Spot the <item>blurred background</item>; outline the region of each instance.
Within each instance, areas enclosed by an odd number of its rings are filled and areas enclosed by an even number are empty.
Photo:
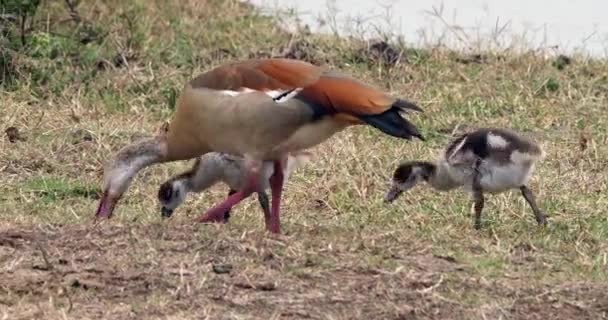
[[[608,26],[605,15],[608,10],[608,2],[599,0],[583,0],[579,1],[561,0],[550,1],[536,0],[513,0],[509,1],[489,0],[435,0],[429,1],[401,0],[249,0],[249,2],[270,12],[290,9],[296,12],[301,22],[309,25],[316,32],[338,32],[342,34],[361,34],[372,35],[379,30],[401,35],[412,45],[424,46],[442,44],[454,49],[478,48],[504,48],[508,47],[550,49],[548,53],[557,52],[571,54],[577,52],[604,58],[607,52]]]

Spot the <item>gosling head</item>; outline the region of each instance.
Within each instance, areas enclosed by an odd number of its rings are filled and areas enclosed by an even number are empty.
[[[160,185],[158,192],[158,199],[161,205],[161,214],[163,218],[167,218],[171,217],[175,209],[179,206],[185,201],[188,190],[187,184],[182,180],[170,180]]]
[[[398,198],[403,192],[412,188],[421,181],[428,181],[435,169],[435,167],[432,163],[419,161],[411,161],[402,163],[396,168],[393,174],[392,185],[390,189],[384,197],[385,202],[392,202]]]

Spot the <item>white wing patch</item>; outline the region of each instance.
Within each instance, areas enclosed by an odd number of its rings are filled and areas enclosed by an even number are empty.
[[[491,148],[498,149],[502,149],[506,148],[509,144],[509,143],[506,139],[499,135],[488,133],[487,138],[487,142],[490,147]]]
[[[273,96],[273,99],[278,103],[282,103],[289,100],[290,99],[297,95],[303,88],[296,88],[290,90],[284,91],[278,94]]]
[[[261,91],[270,97],[278,103],[282,103],[292,98],[300,92],[304,88],[296,88],[288,90],[269,90]],[[220,93],[231,96],[237,96],[243,94],[255,92],[260,92],[260,91],[244,87],[236,91],[234,90],[220,90]]]
[[[263,92],[269,96],[274,99],[276,97],[281,95],[285,91],[277,90],[268,90]]]
[[[236,96],[242,94],[254,92],[257,91],[252,89],[243,87],[244,88],[239,88],[241,89],[237,91],[231,90],[220,90],[220,93],[231,96]]]

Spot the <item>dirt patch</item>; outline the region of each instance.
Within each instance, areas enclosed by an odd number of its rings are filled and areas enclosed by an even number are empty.
[[[606,285],[573,283],[558,287],[534,285],[525,281],[485,284],[468,267],[452,257],[435,255],[413,249],[406,256],[393,255],[395,268],[383,268],[362,262],[360,257],[345,250],[325,253],[320,250],[311,252],[296,239],[272,239],[260,234],[233,236],[223,234],[220,228],[161,224],[138,226],[105,225],[29,226],[0,226],[0,303],[11,319],[25,319],[34,317],[91,319],[170,318],[209,317],[215,319],[249,318],[314,319],[336,318],[363,319],[466,319],[496,318],[501,315],[518,319],[570,319],[605,318],[608,311],[608,297]],[[472,293],[485,298],[477,301],[458,297],[459,291],[464,296]]]

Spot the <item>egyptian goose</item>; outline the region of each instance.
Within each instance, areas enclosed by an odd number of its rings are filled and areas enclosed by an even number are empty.
[[[284,163],[288,153],[307,149],[325,141],[334,134],[352,125],[368,124],[391,136],[410,140],[414,137],[424,140],[415,126],[400,114],[409,110],[422,111],[419,107],[410,102],[392,97],[352,78],[302,61],[289,59],[252,59],[219,66],[194,78],[186,84],[178,100],[175,113],[165,133],[124,146],[105,167],[103,193],[96,213],[96,217],[111,217],[116,204],[136,174],[145,167],[158,163],[191,159],[210,152],[220,152],[243,156],[247,173],[246,184],[239,190],[198,218],[197,222],[223,222],[224,212],[255,192],[262,161],[273,161],[275,169],[270,181],[272,195],[270,220],[266,227],[272,233],[280,233],[279,206],[282,193]]]
[[[160,185],[158,192],[158,199],[161,205],[161,215],[166,218],[170,217],[176,208],[184,202],[188,193],[193,192],[199,193],[211,187],[219,182],[225,183],[229,188],[229,196],[240,190],[246,181],[244,180],[245,164],[242,157],[216,152],[211,152],[197,158],[191,169],[174,176]],[[274,171],[274,164],[270,161],[265,161],[262,167],[259,184],[258,199],[261,207],[264,212],[265,221],[270,220],[270,207],[267,193],[265,192],[269,187],[269,180]],[[293,155],[289,154],[284,172],[284,181],[286,182],[294,169],[310,159],[310,154],[303,152]],[[224,221],[228,222],[230,215],[230,208],[224,214]]]
[[[538,207],[533,192],[526,186],[534,170],[535,163],[545,157],[543,149],[532,140],[508,129],[494,128],[483,128],[472,132],[464,134],[451,141],[442,153],[436,163],[421,161],[411,161],[400,164],[393,173],[393,185],[384,198],[386,202],[393,202],[402,192],[412,188],[420,181],[425,181],[433,188],[442,191],[447,191],[461,187],[472,194],[475,202],[475,229],[481,229],[481,215],[484,205],[484,192],[498,193],[517,188],[531,207],[539,225],[546,225],[546,217]]]

